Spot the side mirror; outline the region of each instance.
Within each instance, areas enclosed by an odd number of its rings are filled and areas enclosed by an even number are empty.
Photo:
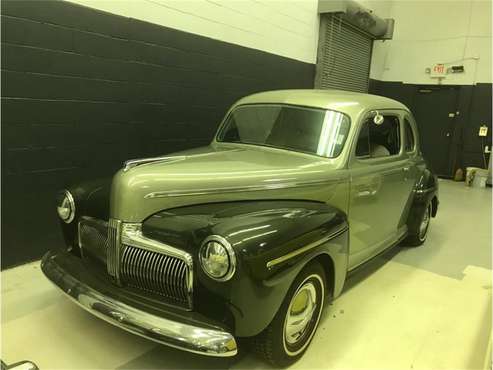
[[[368,119],[371,119],[375,125],[380,125],[384,122],[385,118],[384,117],[380,112],[376,110],[373,110],[369,112],[369,116]]]
[[[376,125],[380,125],[384,122],[384,118],[383,115],[381,115],[377,110],[375,117],[374,115],[373,121]]]

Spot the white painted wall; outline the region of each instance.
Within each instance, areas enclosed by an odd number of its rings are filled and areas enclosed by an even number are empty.
[[[438,63],[464,64],[466,73],[447,75],[442,84],[472,84],[478,82],[492,82],[491,33],[492,6],[490,0],[357,0],[364,6],[372,10],[382,18],[394,18],[396,22],[393,41],[375,41],[370,76],[375,79],[419,84],[438,83],[424,72],[426,68]],[[319,17],[317,13],[318,0],[68,0],[76,3],[112,13],[145,21],[235,44],[257,49],[309,63],[316,63],[319,26]]]
[[[390,5],[389,16],[395,19],[396,23],[393,40],[383,42],[379,41],[375,42],[372,69],[372,78],[388,81],[400,81],[417,84],[438,83],[436,79],[431,79],[429,75],[425,73],[425,68],[430,67],[436,63],[449,63],[449,65],[464,65],[466,73],[458,74],[448,74],[442,84],[473,84],[479,82],[492,82],[491,34],[492,20],[492,10],[491,1],[475,0],[448,1],[444,0],[394,0]]]
[[[383,67],[385,60],[386,54],[384,49],[382,49],[381,41],[375,41],[374,44],[371,63],[370,74],[370,78],[375,79],[381,79]],[[391,11],[394,0],[355,0],[363,6],[371,10],[381,18],[391,18]]]
[[[145,21],[231,43],[257,49],[309,63],[315,63],[319,28],[319,18],[317,12],[318,0],[313,0],[69,0],[69,1],[108,12]]]

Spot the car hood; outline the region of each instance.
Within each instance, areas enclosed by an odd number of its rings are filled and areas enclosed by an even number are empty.
[[[209,146],[173,154],[165,159],[148,162],[117,172],[112,183],[110,205],[110,216],[128,222],[140,222],[155,213],[167,209],[194,204],[261,199],[301,199],[327,201],[332,193],[326,188],[342,181],[343,171],[332,171],[337,169],[336,161],[311,155],[283,150],[250,145],[232,144],[214,144]]]

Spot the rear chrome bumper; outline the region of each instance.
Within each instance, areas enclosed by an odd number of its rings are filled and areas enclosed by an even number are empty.
[[[133,333],[154,341],[179,349],[203,355],[222,357],[233,356],[237,354],[237,345],[233,335],[219,328],[213,329],[193,325],[154,315],[121,302],[112,298],[93,288],[62,267],[57,261],[57,253],[49,252],[42,258],[41,268],[46,277],[79,305],[94,315],[114,325]]]

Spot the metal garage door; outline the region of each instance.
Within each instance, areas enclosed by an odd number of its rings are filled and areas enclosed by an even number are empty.
[[[373,38],[369,35],[343,20],[340,16],[332,14],[323,14],[321,18],[315,84],[316,88],[327,89],[339,89],[360,92],[368,92],[369,76],[373,42]]]

